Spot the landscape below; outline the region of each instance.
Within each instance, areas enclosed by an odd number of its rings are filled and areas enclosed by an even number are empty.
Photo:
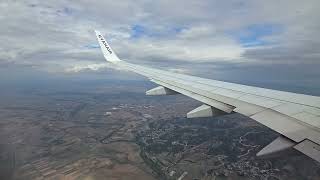
[[[186,113],[201,104],[191,99],[180,95],[172,96],[151,97],[145,96],[144,92],[154,86],[144,81],[119,81],[115,82],[97,81],[89,84],[81,83],[63,83],[58,86],[31,86],[20,88],[2,89],[0,105],[0,179],[99,179],[124,180],[137,179],[141,180],[158,179],[177,179],[181,180],[210,179],[222,180],[255,179],[277,180],[286,179],[299,180],[306,179],[315,180],[320,178],[320,164],[297,152],[266,159],[257,158],[255,154],[263,147],[276,138],[278,134],[248,118],[235,113],[215,118],[185,119]]]

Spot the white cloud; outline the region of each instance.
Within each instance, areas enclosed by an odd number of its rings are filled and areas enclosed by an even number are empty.
[[[72,73],[84,71],[90,70],[95,71],[100,70],[100,69],[108,67],[107,63],[102,63],[104,64],[95,64],[81,65],[77,65],[70,68],[65,69],[66,72]]]
[[[318,33],[320,26],[318,19],[320,14],[318,10],[320,1],[312,0],[307,2],[295,0],[270,1],[238,0],[224,2],[204,0],[187,2],[182,0],[168,1],[153,1],[139,0],[134,2],[129,0],[115,1],[82,0],[78,1],[64,1],[60,0],[42,1],[37,0],[27,1],[6,1],[0,2],[0,61],[15,64],[32,64],[40,68],[48,69],[52,67],[56,68],[69,69],[71,64],[75,66],[73,70],[77,71],[82,68],[84,61],[93,65],[84,65],[84,69],[95,69],[98,62],[103,63],[103,58],[98,49],[86,49],[86,45],[97,43],[92,29],[98,29],[106,34],[112,45],[121,57],[125,59],[144,60],[162,60],[200,62],[261,63],[309,63],[319,64],[319,50],[320,40]],[[250,25],[257,24],[276,24],[282,28],[281,32],[262,37],[264,41],[274,42],[267,47],[251,48],[244,47],[235,37],[230,36],[229,32],[241,31]],[[137,24],[145,27],[155,34],[138,38],[130,38],[131,28]],[[174,32],[174,28],[181,29]]]

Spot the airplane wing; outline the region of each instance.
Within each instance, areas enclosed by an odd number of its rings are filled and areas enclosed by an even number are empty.
[[[320,162],[320,97],[261,88],[213,80],[175,73],[128,63],[119,59],[100,32],[95,31],[103,54],[107,61],[123,69],[129,70],[144,76],[160,86],[146,92],[147,95],[160,95],[183,94],[199,101],[203,103],[203,105],[191,111],[187,115],[188,118],[201,117],[208,117],[235,112],[239,113],[251,118],[281,134],[280,136],[256,154],[259,156],[263,156],[272,154],[292,148],[297,150],[317,161]]]

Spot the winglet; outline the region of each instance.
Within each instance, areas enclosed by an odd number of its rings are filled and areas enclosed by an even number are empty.
[[[101,49],[105,58],[108,62],[117,62],[121,61],[114,52],[105,39],[101,34],[99,31],[95,30],[96,35]]]

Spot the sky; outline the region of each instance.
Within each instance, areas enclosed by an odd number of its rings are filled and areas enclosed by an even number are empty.
[[[145,0],[123,0],[115,1],[103,0],[0,0],[0,81],[35,81],[53,77],[66,78],[71,77],[80,79],[122,78],[138,78],[129,75],[125,72],[110,69],[109,65],[105,62],[101,53],[94,33],[95,29],[103,33],[120,58],[132,62],[188,74],[215,79],[279,89],[320,95],[320,38],[319,34],[320,24],[320,0],[303,1],[299,0],[230,0],[226,1],[216,0],[163,0],[159,1]]]

